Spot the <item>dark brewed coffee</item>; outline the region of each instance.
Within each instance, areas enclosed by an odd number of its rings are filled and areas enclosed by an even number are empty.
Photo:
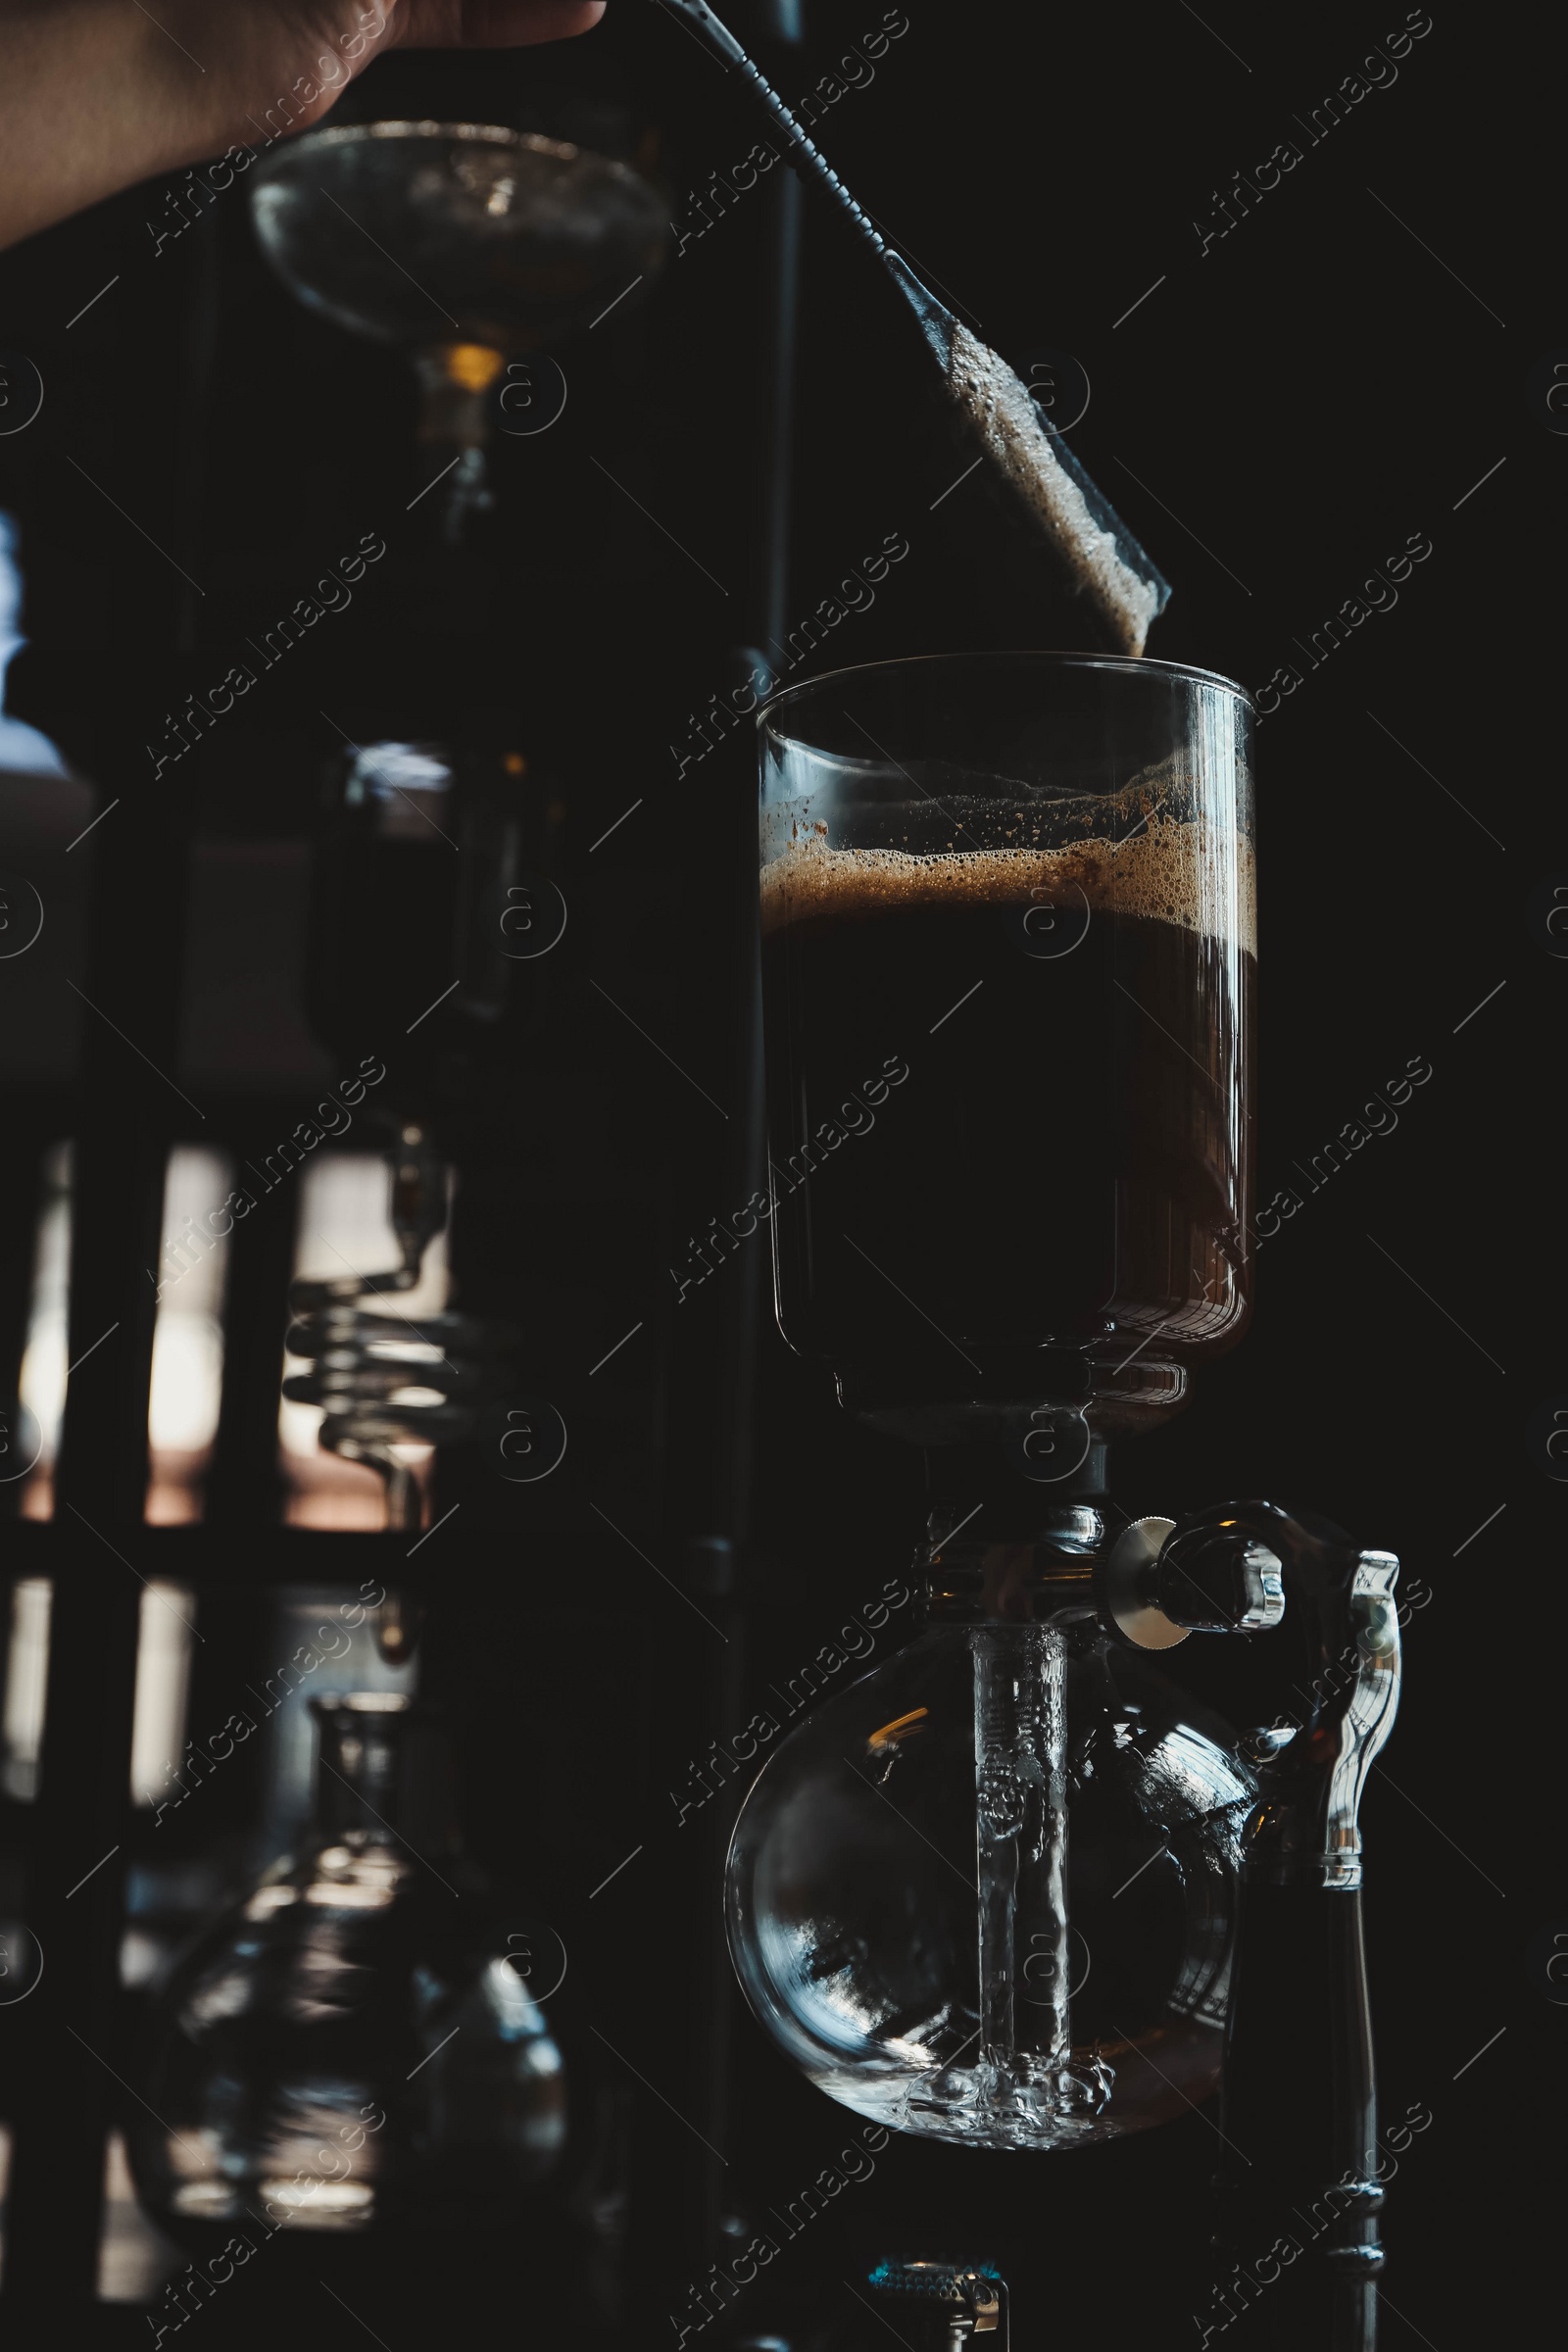
[[[799,1350],[842,1366],[930,1365],[944,1381],[1004,1374],[1022,1351],[1047,1344],[1136,1351],[1184,1362],[1238,1338],[1249,1310],[1249,1270],[1242,1255],[1250,1181],[1249,1066],[1255,990],[1250,852],[1205,846],[1197,826],[1155,819],[1134,839],[1053,851],[1007,850],[917,857],[886,850],[840,850],[805,833],[762,870],[763,958],[778,1308],[785,1335]]]

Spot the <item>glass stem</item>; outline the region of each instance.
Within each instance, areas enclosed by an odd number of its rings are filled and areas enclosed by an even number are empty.
[[[982,2060],[1010,2071],[1020,2057],[1040,2057],[1059,2067],[1071,2054],[1068,1974],[1065,1644],[1062,1633],[1049,1626],[977,1627],[971,1637],[974,1667],[980,2037]]]

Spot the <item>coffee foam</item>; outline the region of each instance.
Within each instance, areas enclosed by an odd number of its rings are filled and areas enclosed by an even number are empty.
[[[949,394],[978,433],[991,461],[1023,500],[1081,592],[1094,604],[1125,652],[1142,655],[1150,626],[1159,611],[1159,589],[1125,564],[1112,533],[1099,526],[1077,482],[1059,463],[1033,399],[1016,374],[993,350],[956,322],[949,365]]]
[[[803,818],[783,851],[764,865],[760,877],[762,933],[816,919],[853,920],[923,906],[961,908],[1022,905],[1082,893],[1092,909],[1162,922],[1231,943],[1255,956],[1255,872],[1251,844],[1160,814],[1121,841],[1094,837],[1054,848],[1008,847],[918,854],[886,848],[834,848],[826,827]]]

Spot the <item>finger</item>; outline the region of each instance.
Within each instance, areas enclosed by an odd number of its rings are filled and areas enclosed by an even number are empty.
[[[593,28],[604,13],[605,0],[394,0],[391,32],[396,45],[408,47],[515,47],[570,37]]]

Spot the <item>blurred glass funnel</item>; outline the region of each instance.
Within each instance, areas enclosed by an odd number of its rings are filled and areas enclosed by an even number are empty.
[[[668,222],[658,193],[628,166],[576,146],[497,126],[394,121],[330,128],[291,141],[260,168],[251,186],[253,213],[263,252],[303,305],[359,334],[403,348],[415,361],[424,399],[419,441],[455,449],[463,459],[451,495],[459,504],[486,503],[482,485],[492,388],[510,363],[560,344],[661,270],[666,258]],[[521,432],[537,429],[560,410],[542,416],[527,369],[512,368],[499,399]]]
[[[496,126],[387,121],[326,129],[293,141],[262,167],[253,185],[253,209],[264,252],[305,305],[365,335],[416,350],[454,338],[510,354],[541,349],[589,323],[605,305],[660,270],[668,222],[658,195],[637,173],[618,162],[571,145]]]

